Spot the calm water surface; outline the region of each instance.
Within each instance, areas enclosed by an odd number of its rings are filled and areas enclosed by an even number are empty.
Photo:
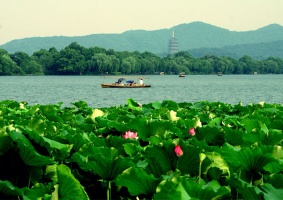
[[[100,83],[111,83],[117,80],[113,78],[106,78],[99,76],[4,76],[0,77],[0,101],[9,99],[19,101],[26,101],[31,105],[36,103],[43,104],[56,104],[63,101],[63,106],[71,106],[71,102],[76,102],[81,100],[87,102],[89,106],[98,108],[103,107],[117,106],[126,104],[127,99],[131,98],[143,104],[157,101],[161,102],[166,99],[178,102],[194,102],[202,100],[215,101],[219,101],[232,104],[237,104],[242,100],[243,104],[256,103],[263,101],[269,103],[283,103],[283,75],[225,75],[221,76],[213,75],[188,75],[184,78],[172,75],[155,75],[144,78],[144,83],[153,85],[151,88],[138,88],[132,89],[120,88],[101,88]],[[138,79],[133,80],[138,81]]]

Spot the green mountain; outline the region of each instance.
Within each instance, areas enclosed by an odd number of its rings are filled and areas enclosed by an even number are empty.
[[[283,40],[280,40],[276,41],[268,42],[264,43],[246,44],[230,46],[226,46],[219,48],[201,48],[191,49],[187,51],[194,57],[202,57],[208,54],[219,56],[224,56],[231,57],[237,59],[241,58],[245,55],[247,55],[254,59],[258,60],[262,60],[267,58],[270,57],[274,57],[283,58]]]
[[[240,49],[245,48],[243,45],[251,45],[255,47],[260,44],[270,45],[283,40],[283,26],[276,24],[272,24],[253,31],[244,31],[242,32],[232,31],[201,22],[194,22],[187,24],[181,24],[168,29],[163,29],[151,31],[141,30],[133,30],[124,32],[120,34],[94,34],[83,36],[68,37],[66,36],[40,37],[35,37],[13,40],[0,46],[0,48],[7,50],[10,54],[19,51],[25,52],[31,55],[33,53],[41,49],[47,49],[54,47],[58,50],[60,50],[73,42],[76,42],[81,45],[89,48],[97,46],[107,49],[112,49],[116,51],[138,51],[142,52],[147,51],[154,53],[158,55],[166,56],[168,51],[168,43],[171,38],[173,30],[178,43],[180,51],[187,51],[191,52],[207,49],[208,53],[210,48],[219,48],[224,54],[226,46],[236,46]],[[280,55],[277,51],[273,55],[268,50],[268,48],[263,48],[267,50],[265,54],[269,56]],[[237,56],[242,53],[234,52]],[[231,51],[236,51],[236,50],[231,47]],[[282,42],[277,44],[282,46]],[[255,57],[260,56],[255,53]]]

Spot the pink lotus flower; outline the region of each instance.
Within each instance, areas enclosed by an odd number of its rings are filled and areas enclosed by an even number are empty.
[[[176,146],[174,150],[175,154],[179,157],[183,155],[183,151],[179,145],[177,146]]]
[[[135,132],[128,131],[123,134],[123,138],[125,139],[129,138],[130,139],[138,139],[137,134],[139,133]]]
[[[189,129],[188,133],[192,136],[196,135],[195,134],[195,130],[196,129],[193,128]]]

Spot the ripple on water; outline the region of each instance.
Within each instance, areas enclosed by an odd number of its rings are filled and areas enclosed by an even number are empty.
[[[184,78],[172,75],[166,75],[162,76],[148,76],[148,79],[145,79],[145,83],[151,84],[152,88],[119,89],[115,88],[101,88],[100,83],[107,81],[99,76],[7,76],[0,78],[0,90],[1,88],[0,100],[4,100],[9,99],[19,101],[26,101],[30,104],[56,104],[63,101],[63,106],[70,106],[72,102],[76,102],[81,100],[87,102],[89,106],[96,107],[104,107],[124,105],[126,104],[127,99],[131,98],[143,104],[157,101],[161,102],[164,100],[172,100],[178,102],[194,102],[203,100],[212,101],[220,101],[225,103],[236,104],[242,101],[244,104],[255,103],[262,101],[269,103],[282,103],[283,97],[283,75],[224,75],[220,77],[215,75],[188,75]],[[115,79],[109,79],[108,82],[115,81]]]

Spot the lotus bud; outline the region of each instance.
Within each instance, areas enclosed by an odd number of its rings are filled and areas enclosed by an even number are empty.
[[[183,155],[183,151],[179,145],[175,147],[174,151],[177,156],[180,157]]]
[[[207,156],[203,153],[201,153],[199,154],[200,160],[201,164],[202,162],[206,157]]]
[[[196,129],[193,128],[189,129],[188,133],[192,136],[196,135],[195,134],[195,130]]]

